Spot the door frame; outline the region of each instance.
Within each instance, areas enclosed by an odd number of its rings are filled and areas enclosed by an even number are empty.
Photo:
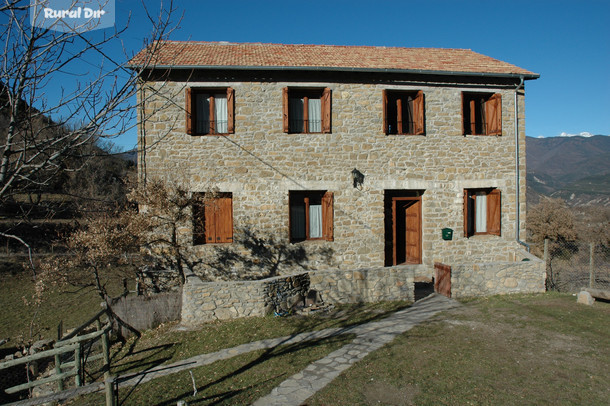
[[[397,202],[408,201],[416,202],[418,210],[418,217],[419,223],[417,228],[419,235],[418,242],[419,240],[418,250],[418,262],[406,262],[406,235],[405,238],[405,262],[401,262],[400,264],[421,264],[422,262],[422,210],[422,201],[421,196],[405,197],[407,196],[392,196],[391,206],[392,214],[392,261],[394,266],[399,265],[397,257]],[[406,224],[405,226],[405,235],[406,233]]]

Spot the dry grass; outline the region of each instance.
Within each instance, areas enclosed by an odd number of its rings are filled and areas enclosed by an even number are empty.
[[[455,311],[437,316],[434,321],[417,327],[401,336],[391,344],[365,358],[308,401],[307,405],[456,405],[469,404],[486,405],[509,404],[606,404],[610,396],[610,372],[607,368],[610,362],[610,339],[608,324],[610,313],[610,304],[599,302],[591,307],[576,304],[575,298],[569,295],[547,294],[535,296],[505,296],[474,300]]]

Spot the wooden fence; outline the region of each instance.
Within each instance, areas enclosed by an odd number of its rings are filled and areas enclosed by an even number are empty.
[[[54,358],[55,373],[48,377],[25,383],[5,389],[5,393],[12,394],[46,384],[57,382],[58,391],[64,390],[64,381],[73,377],[75,386],[82,386],[86,379],[86,364],[99,360],[103,360],[101,371],[104,375],[106,399],[106,406],[115,406],[115,400],[110,373],[109,333],[112,327],[109,317],[103,325],[101,319],[108,311],[104,309],[66,336],[62,337],[54,344],[54,348],[20,358],[0,363],[0,370],[22,365],[27,368],[30,363],[45,359]],[[101,352],[92,352],[93,345],[101,339]],[[95,326],[95,331],[84,334],[91,326]]]

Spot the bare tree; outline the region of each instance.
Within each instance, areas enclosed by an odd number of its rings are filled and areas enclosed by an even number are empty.
[[[528,212],[528,230],[531,234],[531,241],[539,245],[547,238],[556,241],[572,241],[576,239],[577,235],[575,227],[575,218],[573,214],[562,199],[544,198]]]
[[[4,0],[4,4],[0,5],[0,14],[5,22],[1,27],[0,36],[3,51],[0,55],[0,122],[0,170],[0,204],[4,205],[17,195],[43,189],[49,185],[60,171],[77,170],[83,161],[73,158],[91,150],[88,146],[100,138],[111,138],[122,134],[137,125],[137,104],[146,102],[141,97],[136,101],[137,80],[153,60],[157,48],[171,32],[170,26],[174,9],[172,2],[162,5],[158,14],[146,13],[152,30],[142,47],[146,50],[139,55],[138,66],[128,66],[130,54],[116,55],[116,47],[129,24],[108,33],[109,29],[95,33],[63,32],[38,27],[29,24],[29,1]],[[9,232],[0,232],[0,236],[18,241],[29,248],[28,242]],[[93,73],[83,71],[82,61],[96,61]],[[58,81],[71,82],[70,87],[62,87],[60,93],[56,90]],[[146,7],[143,1],[141,7]]]
[[[184,283],[186,272],[194,269],[197,260],[190,257],[188,251],[191,241],[191,234],[184,230],[189,228],[190,215],[193,205],[206,205],[206,199],[200,194],[194,194],[184,186],[157,180],[151,180],[132,191],[128,196],[130,204],[117,212],[94,216],[80,228],[74,231],[66,240],[68,255],[58,256],[41,264],[42,271],[37,281],[36,292],[42,295],[49,286],[88,288],[95,290],[113,316],[113,299],[107,289],[108,284],[116,286],[121,279],[142,280],[144,266],[167,270],[174,275],[178,284]],[[117,318],[118,322],[128,328],[121,320]]]

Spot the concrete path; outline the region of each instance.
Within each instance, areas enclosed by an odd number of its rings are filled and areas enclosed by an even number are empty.
[[[356,338],[350,343],[313,363],[303,370],[284,381],[268,395],[256,401],[253,406],[281,405],[286,406],[293,405],[298,406],[337,377],[340,373],[370,353],[390,342],[398,335],[407,331],[438,313],[459,306],[458,302],[437,294],[433,294],[418,301],[411,307],[401,310],[382,320],[345,328],[332,328],[289,336],[252,342],[211,353],[199,355],[167,365],[162,365],[143,372],[120,376],[116,382],[119,387],[133,386],[150,381],[156,378],[192,369],[256,350],[267,349],[345,334],[355,334]],[[103,383],[96,383],[55,394],[53,400],[62,401],[72,397],[98,391],[103,389]],[[36,405],[52,399],[44,397],[15,403],[15,405]]]

